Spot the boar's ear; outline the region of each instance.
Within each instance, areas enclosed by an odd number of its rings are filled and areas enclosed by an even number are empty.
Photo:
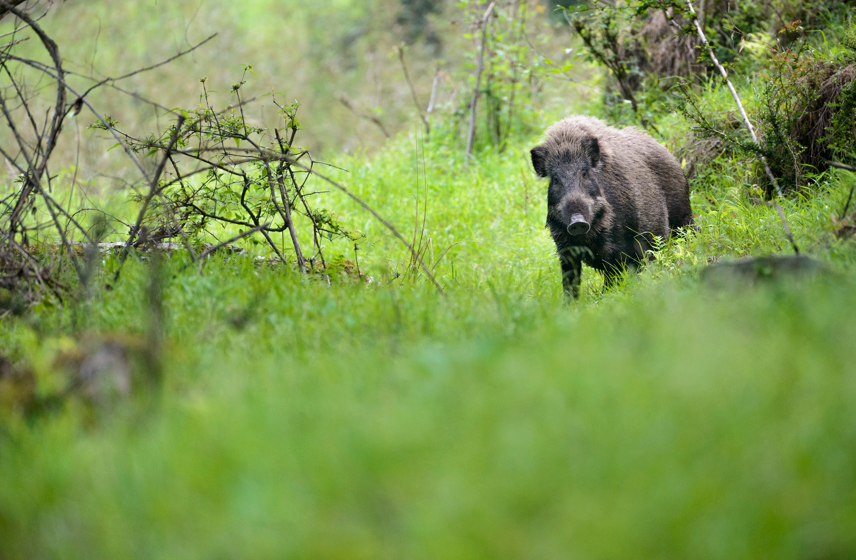
[[[547,177],[546,160],[547,154],[548,152],[545,146],[540,145],[531,149],[530,152],[533,166],[536,172],[539,177]]]
[[[594,137],[587,137],[582,140],[582,148],[587,157],[591,167],[596,167],[600,160],[600,151],[598,139]]]

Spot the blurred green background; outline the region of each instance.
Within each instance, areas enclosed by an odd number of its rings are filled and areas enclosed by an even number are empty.
[[[158,63],[188,49],[216,33],[216,37],[201,48],[162,67],[122,81],[119,86],[167,108],[191,108],[199,102],[203,77],[218,109],[236,101],[229,88],[241,80],[245,65],[253,65],[242,92],[244,99],[275,93],[281,102],[301,102],[302,143],[321,159],[344,153],[371,153],[384,144],[387,136],[375,123],[357,114],[377,116],[390,136],[422,127],[396,49],[405,45],[407,67],[424,112],[428,105],[435,76],[440,71],[435,90],[435,119],[466,110],[471,96],[478,33],[473,34],[484,7],[475,2],[457,3],[445,0],[387,0],[310,3],[287,0],[248,0],[239,2],[142,0],[130,2],[98,1],[57,1],[40,23],[58,44],[67,69],[82,75],[67,80],[81,92],[95,80],[119,76]],[[164,127],[165,114],[119,91],[102,88],[87,98],[106,115],[119,120],[122,130],[145,136]],[[107,153],[112,141],[96,142],[97,133],[81,131],[85,141],[78,161],[76,136],[66,134],[59,152],[65,165],[78,164],[87,177],[124,168],[121,155]],[[537,48],[542,55],[558,61],[570,56],[563,51],[570,35],[547,3],[523,2],[531,7],[531,35],[538,38]],[[270,102],[257,102],[246,109],[250,124],[276,126],[277,112]],[[36,40],[20,45],[21,53],[46,61],[46,54]],[[568,93],[567,83],[551,82],[538,101]],[[0,25],[0,33],[13,29],[11,17]],[[41,13],[44,3],[33,3],[33,14]],[[340,102],[345,95],[358,114]],[[95,120],[84,115],[82,127]]]

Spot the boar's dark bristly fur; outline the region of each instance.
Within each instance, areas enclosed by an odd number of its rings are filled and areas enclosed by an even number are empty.
[[[556,244],[563,275],[563,286],[566,294],[578,297],[581,278],[581,262],[604,273],[606,286],[610,286],[626,267],[634,268],[646,260],[649,251],[658,246],[655,236],[665,241],[675,229],[694,225],[687,180],[679,164],[669,151],[644,132],[632,127],[615,129],[594,118],[581,116],[564,119],[547,129],[545,142],[531,150],[533,167],[540,177],[549,177],[547,225]]]

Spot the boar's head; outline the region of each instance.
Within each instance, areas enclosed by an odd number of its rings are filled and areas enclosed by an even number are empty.
[[[534,169],[540,177],[549,177],[550,181],[548,193],[548,223],[561,224],[569,234],[576,236],[588,233],[605,211],[605,203],[599,182],[603,169],[603,162],[597,138],[589,136],[574,144],[546,144],[537,146],[530,151]]]

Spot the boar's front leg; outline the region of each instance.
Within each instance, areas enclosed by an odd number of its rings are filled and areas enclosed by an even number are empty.
[[[622,273],[620,269],[608,267],[607,266],[603,272],[604,278],[604,282],[602,288],[602,293],[604,293],[616,286],[618,283]]]
[[[620,283],[622,279],[627,272],[638,270],[638,261],[632,259],[622,259],[617,264],[609,263],[604,263],[604,268],[603,272],[604,276],[603,292],[610,290]]]
[[[564,292],[567,297],[571,296],[575,299],[579,299],[579,292],[581,281],[581,260],[579,254],[575,254],[568,248],[560,251],[559,257],[561,265],[563,286]]]

